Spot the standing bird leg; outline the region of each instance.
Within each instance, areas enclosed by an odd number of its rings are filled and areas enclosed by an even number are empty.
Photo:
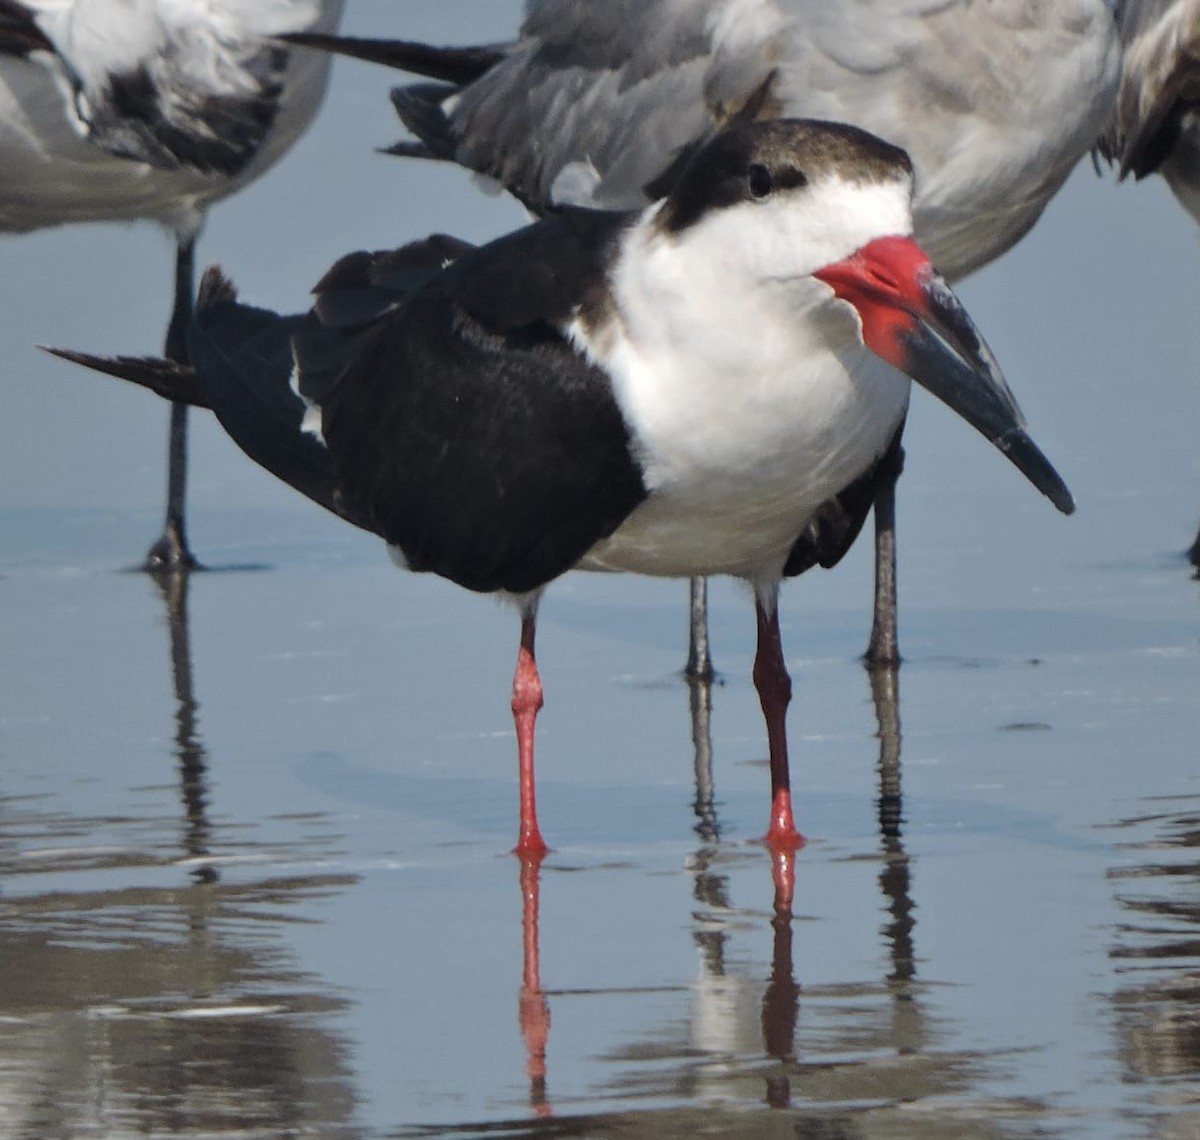
[[[523,857],[541,856],[548,850],[537,823],[534,768],[534,732],[536,717],[543,705],[543,690],[536,664],[534,649],[538,594],[523,602],[520,644],[513,683],[511,704],[518,744],[520,812],[519,819],[519,838],[513,853]]]
[[[895,512],[897,483],[903,468],[903,450],[896,445],[893,470],[885,472],[883,480],[876,492],[873,507],[875,526],[875,580],[873,625],[869,644],[863,659],[867,669],[889,668],[899,665],[901,660],[898,645]]]
[[[791,680],[783,657],[778,616],[778,582],[756,588],[757,649],[753,670],[753,678],[765,719],[768,737],[772,796],[770,824],[764,840],[770,849],[780,851],[797,850],[805,841],[795,828],[792,808],[786,730],[786,712],[792,693]]]
[[[707,594],[707,579],[703,577],[692,577],[689,584],[689,652],[684,674],[689,681],[712,681],[715,675],[712,662],[709,644]]]
[[[152,573],[171,573],[195,569],[198,565],[188,547],[185,530],[185,507],[188,406],[180,402],[171,402],[168,450],[167,501],[163,533],[147,553],[144,568]],[[164,348],[165,358],[180,364],[188,364],[187,333],[193,314],[195,233],[178,239],[176,258],[174,302]]]

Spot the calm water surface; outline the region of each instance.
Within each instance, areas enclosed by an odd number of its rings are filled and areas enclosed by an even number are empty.
[[[1078,495],[1078,515],[1061,520],[967,429],[915,393],[901,511],[902,670],[873,684],[857,662],[868,632],[869,550],[784,591],[784,641],[797,686],[791,718],[799,818],[810,843],[795,859],[792,912],[777,907],[771,861],[755,840],[767,823],[765,739],[749,675],[753,629],[748,598],[727,583],[714,587],[714,644],[723,682],[712,690],[707,753],[682,681],[684,590],[679,584],[573,575],[549,592],[539,642],[548,702],[539,725],[542,826],[555,850],[535,869],[506,854],[515,837],[514,744],[507,704],[517,622],[502,606],[391,568],[381,548],[270,484],[201,420],[195,431],[192,542],[211,569],[174,594],[129,571],[157,529],[164,410],[150,399],[37,356],[32,340],[134,352],[157,344],[168,248],[152,230],[90,229],[7,241],[0,302],[6,413],[0,421],[0,1135],[18,1140],[85,1137],[742,1136],[821,1138],[1200,1137],[1200,588],[1181,556],[1200,513],[1194,306],[1200,266],[1193,230],[1158,187],[1114,188],[1082,170],[1028,242],[961,290],[1029,413],[1034,433]],[[392,136],[381,76],[353,66],[338,70],[325,117],[289,164],[213,216],[204,257],[223,260],[253,301],[294,307],[335,254],[444,228],[479,237],[515,224],[516,212],[448,172],[408,174],[369,151]],[[505,35],[516,5],[416,5],[412,33],[460,39]],[[127,293],[100,287],[93,269],[117,258],[145,270]],[[347,26],[366,35],[389,28],[388,9],[358,6]]]

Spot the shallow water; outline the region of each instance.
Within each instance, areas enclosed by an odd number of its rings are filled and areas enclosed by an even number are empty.
[[[1200,588],[1182,557],[1200,508],[1193,314],[1199,261],[1192,228],[1156,186],[1113,188],[1082,170],[1027,243],[961,290],[1030,415],[1033,433],[1076,491],[1079,513],[1062,520],[968,430],[915,393],[900,506],[902,667],[892,689],[863,672],[870,551],[786,588],[781,616],[796,692],[791,721],[799,821],[810,842],[795,858],[792,915],[777,913],[772,861],[755,841],[767,822],[766,742],[749,674],[753,629],[747,597],[727,583],[713,586],[713,640],[722,682],[711,691],[711,770],[697,747],[682,665],[685,590],[678,584],[575,574],[548,593],[538,643],[548,701],[538,725],[542,825],[554,850],[536,870],[506,854],[515,836],[514,742],[507,705],[517,622],[502,606],[391,568],[381,548],[270,484],[200,419],[193,451],[193,543],[210,570],[172,596],[129,567],[156,533],[164,411],[150,399],[37,356],[32,339],[127,352],[156,343],[164,248],[152,231],[97,229],[8,241],[0,299],[7,408],[0,430],[0,1134],[19,1140],[85,1136],[396,1137],[439,1135],[1170,1138],[1200,1136]],[[288,165],[215,214],[203,252],[227,263],[252,300],[293,307],[335,254],[444,228],[481,235],[512,224],[513,211],[446,172],[411,177],[368,151],[392,136],[379,75],[354,66],[338,71],[326,116]],[[111,296],[84,270],[119,256],[145,265],[145,295]],[[472,6],[471,36],[504,35],[514,5]],[[445,8],[420,7],[416,34],[463,38]],[[368,35],[388,21],[363,11],[347,26]]]
[[[34,511],[4,514],[0,826],[0,1075],[6,1136],[449,1134],[943,1136],[1188,1136],[1196,1133],[1200,827],[1194,737],[1200,707],[1197,585],[1176,558],[1084,572],[1082,593],[1139,598],[1121,614],[1106,603],[958,610],[916,581],[904,597],[906,660],[895,694],[873,690],[856,659],[864,628],[859,595],[809,608],[815,590],[791,589],[784,612],[798,694],[792,718],[800,819],[810,843],[796,858],[793,917],[774,913],[771,860],[757,843],[768,800],[761,726],[748,674],[749,605],[733,588],[716,588],[714,636],[725,679],[712,693],[713,800],[695,791],[687,688],[674,675],[682,648],[682,587],[585,575],[561,583],[547,601],[541,656],[549,695],[540,738],[543,825],[555,849],[536,873],[506,854],[514,831],[513,744],[505,700],[516,622],[500,606],[391,569],[373,544],[308,514],[201,514],[211,564],[265,566],[194,575],[185,596],[165,596],[150,579],[115,569],[154,517]],[[1034,575],[1038,589],[1069,592],[1051,569]],[[842,576],[866,590],[865,566]]]

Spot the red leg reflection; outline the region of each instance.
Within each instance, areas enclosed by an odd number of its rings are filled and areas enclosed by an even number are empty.
[[[512,708],[518,743],[520,805],[519,839],[514,850],[519,856],[541,856],[548,851],[537,823],[534,769],[534,728],[537,715],[543,705],[543,693],[534,653],[537,603],[535,599],[527,603],[522,615],[521,638],[512,691]]]
[[[772,795],[770,824],[763,841],[774,851],[794,851],[803,846],[804,840],[795,827],[792,807],[786,729],[786,712],[791,699],[792,687],[783,656],[777,606],[777,586],[768,591],[760,590],[756,599],[756,613],[758,638],[753,677],[765,718],[769,748]]]
[[[772,851],[772,861],[774,885],[773,950],[771,976],[764,995],[762,1009],[762,1026],[765,1052],[779,1063],[779,1068],[767,1077],[766,1102],[772,1108],[784,1108],[790,1106],[790,1074],[795,1061],[794,1044],[798,1013],[800,988],[794,978],[793,957],[792,901],[794,892],[794,851]]]
[[[794,896],[795,876],[795,852],[791,850],[772,850],[771,856],[774,897],[773,909],[777,917],[784,916],[790,921]]]
[[[530,1103],[538,1117],[550,1116],[552,1112],[546,1096],[546,1051],[550,1022],[549,1008],[541,989],[540,976],[538,923],[541,854],[521,856],[520,882],[522,895],[523,974],[519,1002],[519,1025],[526,1052],[530,1091]]]

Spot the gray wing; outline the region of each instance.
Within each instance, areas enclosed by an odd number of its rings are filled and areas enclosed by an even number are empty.
[[[986,5],[960,0],[657,0],[543,0],[532,5],[518,41],[500,63],[441,103],[455,161],[497,179],[535,209],[562,202],[626,209],[645,203],[644,189],[682,148],[712,133],[771,80],[765,114],[850,121],[908,150],[917,169],[916,234],[948,277],[957,278],[1001,253],[1024,234],[1108,121],[1119,65],[1115,23],[1106,0],[994,0]]]
[[[642,188],[666,167],[677,149],[712,132],[715,117],[704,99],[705,80],[711,65],[710,5],[689,0],[632,0],[626,3],[596,3],[585,0],[544,0],[526,6],[529,14],[518,40],[504,61],[464,89],[449,118],[457,162],[495,178],[534,209],[565,203],[615,209],[639,208],[647,202]]]
[[[1115,112],[1099,146],[1104,155],[1119,165],[1121,176],[1132,173],[1137,179],[1161,170],[1185,208],[1200,221],[1200,125],[1197,121],[1197,106],[1200,102],[1200,2],[1196,0],[1128,0],[1121,17],[1121,36],[1124,47],[1121,77]]]

